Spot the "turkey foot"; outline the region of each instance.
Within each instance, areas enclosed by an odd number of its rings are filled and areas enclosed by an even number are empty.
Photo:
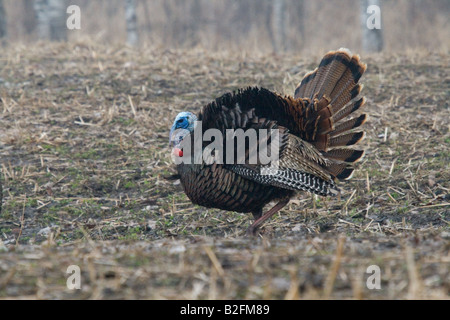
[[[265,221],[271,217],[289,203],[289,198],[285,198],[283,199],[282,199],[273,207],[263,215],[254,221],[252,225],[247,229],[246,234],[248,235],[255,236],[258,229]]]

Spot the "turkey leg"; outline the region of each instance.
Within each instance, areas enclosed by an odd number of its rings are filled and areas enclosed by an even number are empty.
[[[283,199],[282,199],[273,207],[263,215],[254,221],[252,225],[247,229],[247,235],[255,235],[256,232],[261,225],[262,224],[268,219],[289,203],[289,198],[285,198]]]

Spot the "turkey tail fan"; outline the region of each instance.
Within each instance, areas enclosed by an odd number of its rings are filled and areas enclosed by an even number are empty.
[[[349,179],[354,171],[351,164],[361,159],[365,152],[344,147],[357,144],[364,136],[364,132],[360,131],[354,132],[354,129],[359,128],[367,119],[367,114],[362,114],[356,117],[350,117],[366,103],[364,98],[357,98],[363,88],[358,82],[366,69],[366,65],[361,62],[358,55],[354,55],[347,49],[340,49],[328,53],[324,56],[317,69],[307,74],[296,88],[294,98],[308,102],[312,117],[309,122],[310,126],[307,130],[308,141],[321,151],[325,158],[330,160],[325,169],[335,178],[340,180]]]
[[[297,87],[295,91],[294,98],[307,98],[312,99],[316,97],[319,101],[324,95],[331,99],[331,104],[335,103],[339,97],[348,97],[348,101],[340,101],[341,107],[348,102],[359,93],[359,86],[356,86],[366,69],[366,65],[361,62],[358,55],[352,55],[348,49],[343,48],[327,53],[323,58],[318,68],[313,71],[308,73]]]

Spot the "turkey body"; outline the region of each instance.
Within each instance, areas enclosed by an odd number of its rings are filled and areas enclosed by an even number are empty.
[[[364,104],[364,98],[358,98],[361,86],[358,82],[366,68],[357,55],[353,55],[346,49],[340,49],[326,54],[317,69],[307,74],[296,88],[294,97],[282,96],[263,88],[248,88],[223,95],[202,108],[199,114],[191,117],[202,123],[202,134],[209,129],[216,129],[226,135],[227,130],[278,130],[279,134],[278,139],[266,138],[267,147],[276,144],[280,154],[276,162],[268,164],[248,162],[249,155],[258,151],[256,146],[246,145],[246,163],[220,162],[192,164],[180,163],[177,168],[184,191],[192,202],[202,206],[253,214],[255,221],[247,231],[254,234],[261,224],[288,203],[297,191],[307,191],[324,196],[332,196],[339,192],[336,181],[350,179],[354,169],[352,164],[360,159],[364,152],[350,147],[360,141],[365,134],[361,131],[355,131],[366,121],[366,115],[348,118]],[[195,126],[182,116],[178,116],[171,130],[189,126],[191,132]],[[274,207],[263,214],[263,207],[272,201],[277,201]],[[190,135],[183,137],[183,142],[194,144]],[[258,135],[258,142],[265,137]],[[225,149],[225,154],[231,150]]]
[[[182,164],[177,167],[181,183],[187,195],[192,202],[201,206],[245,213],[252,213],[256,217],[260,216],[263,208],[269,202],[274,200],[293,196],[295,191],[263,184],[253,181],[238,174],[227,168],[223,165],[211,166],[207,166],[191,164]],[[211,183],[212,179],[213,180],[221,183]]]

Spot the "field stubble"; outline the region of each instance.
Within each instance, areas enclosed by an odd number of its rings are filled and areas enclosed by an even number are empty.
[[[210,53],[201,49],[178,51],[151,49],[132,50],[120,47],[109,48],[86,43],[41,45],[29,47],[16,45],[0,53],[0,159],[3,187],[3,208],[0,219],[0,298],[179,298],[183,299],[234,298],[268,299],[275,298],[439,298],[448,299],[450,290],[449,170],[450,150],[449,115],[449,55],[426,52],[413,52],[401,55],[388,54],[362,57],[368,65],[363,93],[368,100],[365,110],[370,117],[365,127],[367,134],[363,144],[368,151],[352,180],[341,184],[341,197],[321,199],[302,192],[283,210],[265,225],[259,238],[243,237],[251,216],[191,205],[178,182],[168,178],[175,172],[169,156],[168,130],[175,115],[181,110],[198,111],[201,106],[225,92],[256,85],[289,95],[307,71],[316,67],[320,57],[310,56]],[[80,265],[82,290],[69,290],[66,286],[68,265]],[[381,290],[369,290],[366,286],[369,265],[379,265],[381,272]]]

